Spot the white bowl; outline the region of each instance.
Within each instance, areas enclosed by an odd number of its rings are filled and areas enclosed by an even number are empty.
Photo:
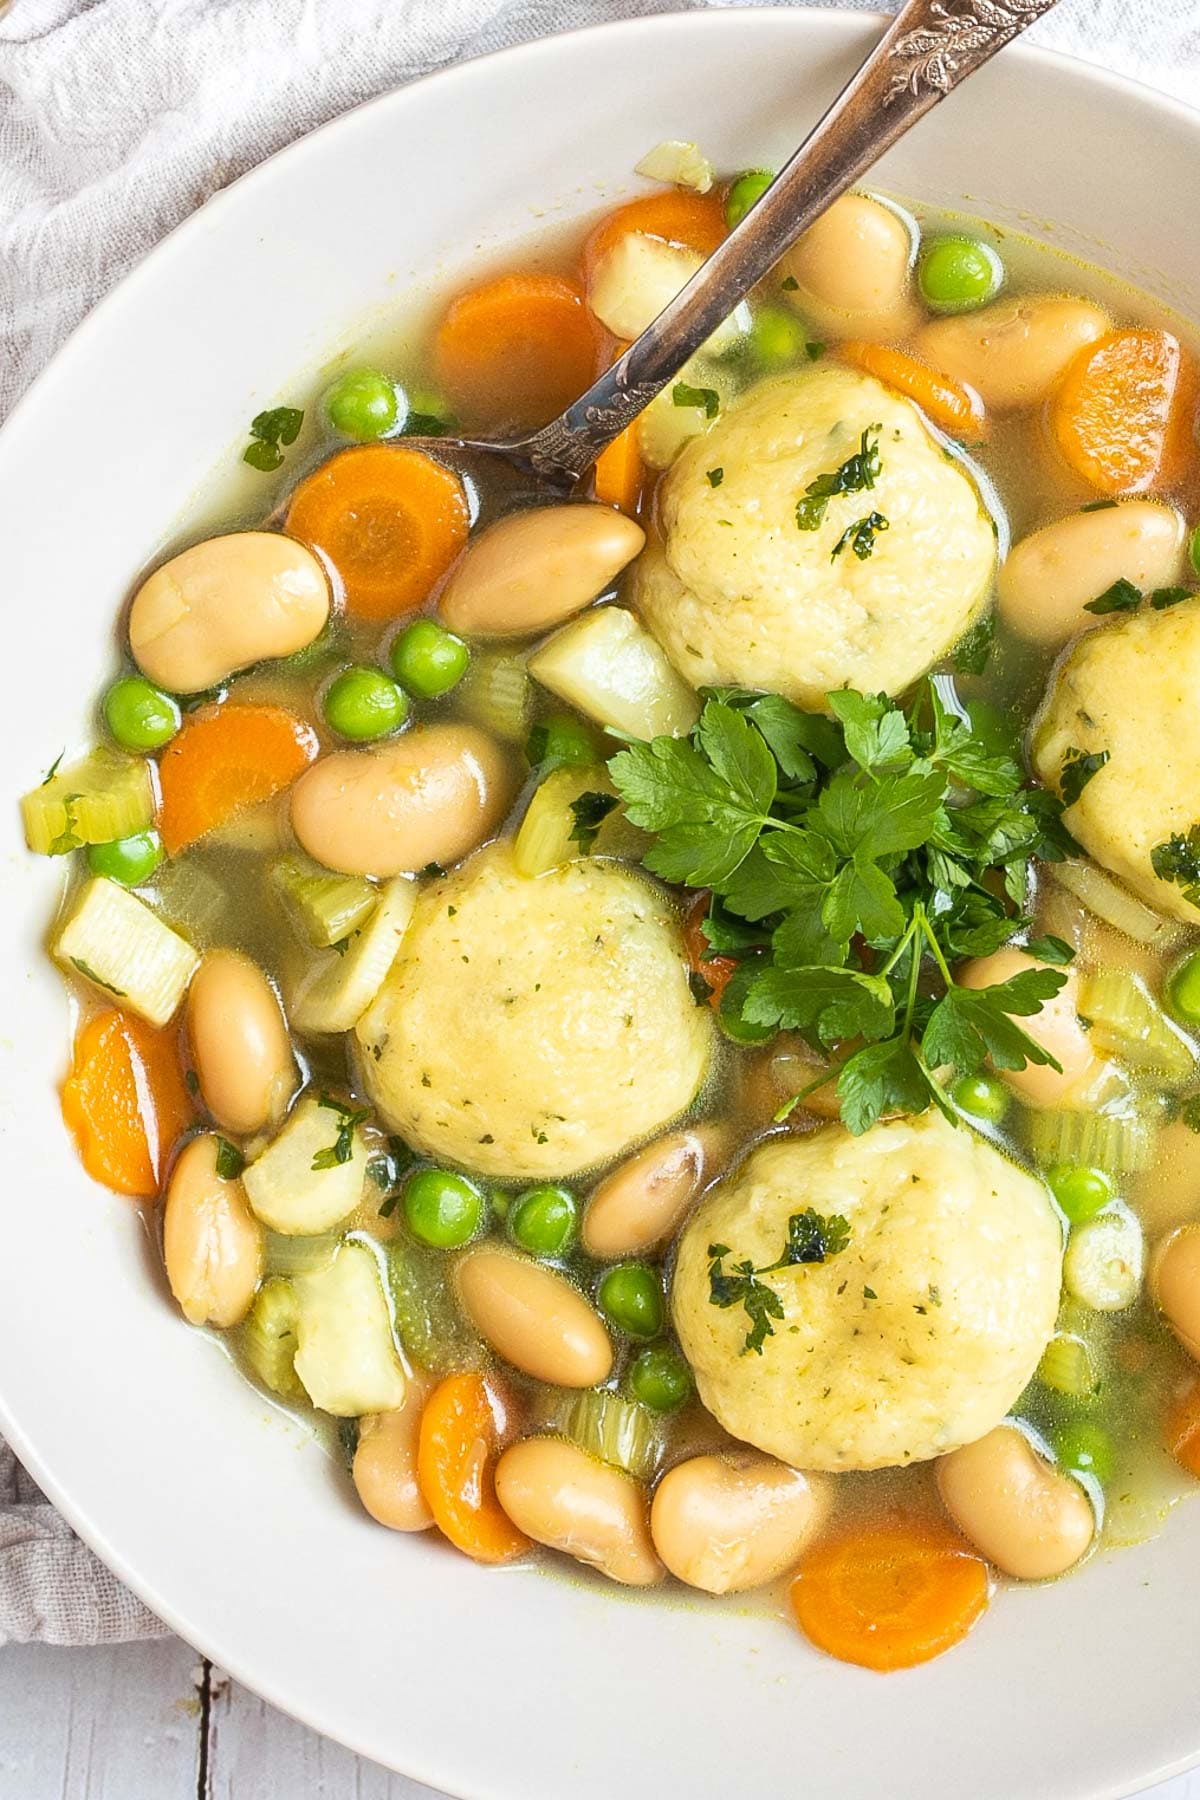
[[[781,161],[851,70],[879,27],[861,13],[737,11],[647,19],[553,39],[445,73],[355,112],[299,143],[205,206],[87,320],[0,437],[0,570],[10,671],[0,727],[11,802],[0,811],[0,1160],[6,1196],[0,1246],[0,1426],[83,1536],[181,1634],[265,1697],[369,1756],[460,1795],[510,1800],[601,1800],[632,1784],[698,1800],[760,1800],[763,1793],[1011,1800],[1123,1794],[1200,1756],[1194,1670],[1200,1660],[1200,1536],[1186,1516],[1145,1549],[1098,1557],[1077,1579],[1003,1594],[963,1648],[924,1669],[883,1679],[817,1656],[786,1624],[754,1613],[625,1598],[587,1583],[478,1568],[434,1541],[387,1535],[360,1513],[317,1446],[252,1392],[215,1347],[174,1313],[135,1211],[85,1180],[60,1122],[56,1093],[67,1047],[67,1004],[40,950],[59,872],[21,847],[14,796],[81,733],[81,715],[111,657],[112,619],[132,579],[216,463],[237,453],[248,419],[415,283],[440,280],[482,251],[637,187],[631,166],[659,138],[697,136],[720,168]],[[938,204],[965,207],[1076,249],[1200,315],[1200,274],[1190,233],[1200,116],[1081,65],[1016,47],[919,128],[877,173],[880,186]]]

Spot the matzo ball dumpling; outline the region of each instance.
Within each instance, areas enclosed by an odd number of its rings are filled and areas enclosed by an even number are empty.
[[[1200,606],[1193,600],[1160,612],[1146,608],[1076,640],[1056,668],[1031,734],[1032,761],[1040,780],[1061,791],[1064,768],[1079,758],[1108,758],[1087,778],[1063,820],[1074,838],[1096,860],[1163,913],[1195,924],[1200,912],[1185,896],[1183,887],[1155,873],[1153,853],[1200,822]]]
[[[834,1123],[808,1137],[770,1140],[710,1192],[686,1226],[679,1248],[672,1299],[675,1326],[705,1405],[730,1433],[800,1469],[866,1469],[926,1460],[981,1437],[1002,1419],[1027,1384],[1055,1327],[1062,1263],[1061,1229],[1045,1187],[964,1126],[955,1127],[935,1111],[879,1124],[860,1138]],[[788,1236],[788,1217],[807,1208],[848,1221],[849,1243],[825,1262],[789,1267],[765,1277],[785,1308],[759,1354],[744,1349],[749,1320],[742,1306],[719,1307],[710,1300],[710,1245],[728,1245],[727,1270],[749,1258],[757,1269],[777,1262]]]
[[[664,483],[660,505],[663,544],[644,553],[637,570],[636,605],[678,668],[695,686],[733,684],[781,692],[809,710],[824,710],[827,692],[848,685],[867,692],[900,693],[948,652],[970,626],[986,600],[996,560],[996,531],[970,478],[930,432],[913,406],[866,375],[832,365],[762,383],[729,408],[710,431],[686,446]],[[832,496],[817,529],[800,530],[796,508],[811,483],[836,471],[862,449],[864,432],[878,448],[878,472],[871,487]],[[869,555],[860,559],[849,542],[836,549],[847,530],[874,513],[882,520]]]
[[[368,1092],[390,1127],[421,1152],[484,1174],[524,1180],[567,1176],[611,1159],[676,1118],[692,1102],[707,1073],[714,1042],[713,1014],[690,994],[677,914],[654,884],[628,867],[604,860],[579,860],[532,879],[516,873],[509,844],[494,844],[424,891],[388,980],[357,1028]]]

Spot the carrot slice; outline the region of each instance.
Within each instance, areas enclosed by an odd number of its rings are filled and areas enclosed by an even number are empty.
[[[845,340],[838,348],[844,359],[902,394],[920,407],[934,424],[951,436],[966,442],[980,442],[987,436],[987,423],[982,401],[974,390],[939,373],[909,354],[884,345],[860,340]]]
[[[604,217],[589,235],[584,247],[584,269],[589,278],[600,260],[628,233],[640,232],[698,252],[707,258],[727,234],[721,199],[714,190],[707,195],[678,190],[668,190],[642,197],[619,207]]]
[[[802,1562],[789,1591],[796,1622],[815,1645],[838,1659],[881,1671],[914,1666],[935,1657],[962,1640],[989,1603],[987,1563],[945,1526],[912,1519],[897,1519],[885,1524],[855,1527],[821,1544]]]
[[[155,1029],[135,1015],[110,1008],[91,1017],[76,1037],[71,1070],[63,1085],[61,1101],[64,1120],[75,1139],[84,1166],[94,1179],[122,1194],[148,1199],[158,1194],[171,1149],[196,1114],[185,1084],[176,1033]]]
[[[1050,427],[1058,450],[1071,469],[1091,486],[1108,495],[1140,492],[1156,485],[1170,485],[1181,478],[1193,456],[1198,375],[1193,361],[1173,335],[1162,330],[1130,329],[1109,332],[1075,354],[1050,402]]]
[[[323,553],[340,577],[347,611],[358,617],[380,621],[401,617],[419,608],[466,542],[471,518],[465,493],[458,476],[420,451],[374,444],[337,453],[300,484],[292,498],[286,521],[288,532]]]
[[[718,1011],[724,990],[738,967],[737,959],[722,955],[711,955],[708,940],[701,927],[708,915],[711,896],[707,891],[699,894],[688,910],[684,925],[684,946],[690,970],[707,984],[711,990],[708,1004]]]
[[[162,800],[159,827],[167,853],[173,855],[249,806],[266,801],[290,786],[319,752],[315,731],[298,715],[275,705],[226,704],[202,709],[190,717],[163,753],[159,768]]]
[[[511,1523],[495,1496],[494,1463],[501,1422],[499,1401],[486,1380],[477,1373],[460,1373],[443,1379],[430,1396],[423,1411],[419,1433],[418,1476],[420,1489],[440,1530],[458,1548],[476,1560],[487,1563],[505,1562],[529,1549],[529,1540]]]
[[[1176,1400],[1167,1413],[1164,1429],[1164,1436],[1167,1449],[1177,1462],[1195,1476],[1200,1477],[1200,1381],[1191,1384]]]
[[[646,469],[641,456],[636,425],[628,427],[602,452],[595,465],[593,475],[595,499],[601,503],[615,507],[630,517],[636,517],[640,507]]]
[[[579,286],[561,276],[519,272],[498,278],[461,294],[449,307],[435,337],[434,352],[438,381],[464,419],[476,428],[525,430],[547,422],[583,393],[598,372],[599,337]]]

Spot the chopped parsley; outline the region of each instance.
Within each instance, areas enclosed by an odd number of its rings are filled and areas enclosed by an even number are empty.
[[[781,288],[785,291],[797,291],[799,287],[797,279],[788,273],[781,281]]]
[[[787,1241],[778,1261],[756,1268],[750,1258],[737,1263],[729,1273],[722,1266],[731,1248],[718,1243],[708,1245],[710,1303],[723,1309],[742,1305],[751,1324],[744,1341],[742,1355],[752,1351],[761,1356],[764,1341],[775,1333],[772,1321],[784,1318],[784,1307],[776,1290],[759,1278],[788,1267],[823,1263],[846,1248],[850,1239],[850,1228],[843,1215],[822,1216],[810,1208],[789,1217]]]
[[[1106,750],[1086,754],[1077,748],[1069,747],[1065,753],[1059,776],[1059,786],[1064,806],[1072,806],[1077,803],[1084,789],[1091,780],[1110,760],[1110,753]]]
[[[355,1129],[370,1116],[370,1108],[357,1110],[322,1092],[319,1097],[319,1106],[332,1111],[338,1115],[337,1133],[333,1144],[315,1154],[311,1166],[312,1172],[320,1172],[348,1163],[353,1155]]]
[[[1194,906],[1200,906],[1200,821],[1189,827],[1188,832],[1174,834],[1165,842],[1153,848],[1151,855],[1152,868],[1159,878],[1180,886],[1185,899]]]
[[[874,553],[876,533],[889,530],[889,521],[877,511],[873,511],[846,528],[832,550],[830,560],[834,561],[849,544],[858,560],[866,560]]]
[[[579,844],[585,854],[591,851],[602,823],[619,804],[618,796],[588,790],[569,805],[574,822],[568,841]]]
[[[1147,597],[1153,610],[1165,610],[1191,598],[1195,597],[1192,590],[1181,586],[1169,586],[1152,590]]]
[[[127,997],[126,991],[118,988],[111,983],[105,980],[82,958],[72,957],[71,960],[74,966],[81,974],[95,985],[117,997],[122,998]]]
[[[216,1151],[215,1170],[218,1177],[223,1180],[232,1180],[240,1176],[245,1166],[245,1160],[238,1148],[221,1135],[216,1138]]]
[[[1092,614],[1101,616],[1116,612],[1134,611],[1141,605],[1142,591],[1124,577],[1118,579],[1100,595],[1085,605],[1084,610]]]
[[[719,466],[707,471],[707,479],[711,487],[716,488],[720,486],[724,477],[724,472],[723,467]]]
[[[860,448],[835,470],[819,475],[807,485],[804,496],[796,504],[796,523],[799,530],[810,531],[818,529],[823,522],[830,500],[838,495],[872,490],[882,469],[878,446],[881,424],[874,424],[864,429],[861,435]],[[874,442],[870,441],[874,432]]]
[[[42,779],[41,785],[45,786],[53,779],[59,768],[65,755],[65,749],[60,751]]]
[[[298,437],[304,418],[304,410],[294,407],[282,406],[259,413],[251,422],[250,429],[251,442],[243,453],[243,461],[261,472],[271,472],[279,468],[283,461],[283,447],[292,445]]]
[[[720,397],[717,391],[708,387],[698,387],[682,382],[676,382],[672,389],[673,404],[677,407],[693,407],[702,409],[707,420],[713,420],[720,410]]]
[[[403,1177],[409,1172],[416,1159],[415,1153],[403,1139],[397,1136],[389,1136],[386,1140],[386,1149],[376,1152],[367,1163],[366,1173],[376,1187],[380,1189],[384,1196],[378,1209],[379,1217],[390,1217],[399,1202]]]
[[[1079,509],[1083,513],[1090,513],[1115,508],[1118,504],[1116,500],[1111,498],[1101,498],[1086,503]]]
[[[1041,961],[1059,966],[1068,965],[1075,959],[1076,951],[1062,939],[1053,934],[1029,939],[1025,947],[1029,955]]]

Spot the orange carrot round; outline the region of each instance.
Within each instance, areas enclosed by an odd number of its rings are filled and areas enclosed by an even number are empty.
[[[1176,1399],[1168,1411],[1164,1424],[1164,1439],[1168,1450],[1178,1463],[1195,1476],[1200,1477],[1200,1382],[1193,1382]]]
[[[490,430],[525,430],[546,423],[581,394],[593,381],[599,366],[599,336],[579,287],[562,276],[517,272],[495,279],[462,294],[451,303],[435,336],[434,353],[438,382],[469,426]]]
[[[399,618],[419,608],[467,541],[470,519],[467,500],[459,478],[435,460],[413,449],[386,445],[371,445],[346,450],[331,457],[295,490],[285,522],[288,532],[322,553],[340,577],[347,612],[373,621]]]
[[[804,1559],[789,1591],[798,1626],[817,1647],[842,1660],[880,1671],[909,1667],[927,1661],[960,1642],[989,1603],[987,1563],[945,1526],[913,1519],[896,1519],[883,1524],[854,1527],[825,1541]]]
[[[630,517],[636,517],[639,510],[646,471],[642,458],[635,424],[626,428],[602,453],[594,466],[593,477],[595,499],[601,503],[615,507]]]
[[[684,925],[684,946],[689,966],[693,974],[697,975],[710,987],[709,1005],[718,1011],[723,993],[738,966],[737,959],[722,955],[711,955],[709,942],[702,929],[704,920],[708,917],[711,896],[707,891],[699,894],[688,910]]]
[[[159,766],[162,803],[158,825],[167,853],[173,855],[249,806],[269,800],[292,784],[318,753],[318,740],[311,726],[291,711],[272,705],[227,704],[203,708],[191,716],[164,751]]]
[[[185,1084],[176,1032],[157,1030],[135,1015],[110,1008],[92,1016],[80,1030],[75,1043],[71,1070],[63,1085],[61,1101],[64,1120],[75,1139],[83,1164],[93,1179],[122,1194],[137,1198],[152,1198],[159,1192],[171,1150],[196,1114]]]
[[[628,233],[640,232],[695,251],[706,257],[720,244],[727,232],[721,199],[715,190],[706,195],[673,189],[648,195],[622,205],[604,217],[589,235],[584,248],[584,267],[589,277],[602,258]]]
[[[987,436],[987,423],[982,401],[973,390],[934,370],[913,356],[888,346],[860,340],[846,340],[837,348],[844,359],[899,392],[919,406],[933,423],[949,435],[964,442],[980,442]]]
[[[1135,493],[1182,479],[1195,455],[1197,379],[1194,363],[1174,335],[1160,330],[1137,328],[1109,332],[1075,354],[1050,402],[1050,427],[1057,449],[1074,473],[1105,495]]]
[[[474,1372],[451,1375],[440,1382],[426,1402],[419,1431],[418,1476],[420,1489],[438,1527],[452,1544],[479,1562],[500,1564],[528,1550],[530,1541],[509,1521],[495,1494],[494,1467],[500,1428],[499,1402],[484,1377]]]

